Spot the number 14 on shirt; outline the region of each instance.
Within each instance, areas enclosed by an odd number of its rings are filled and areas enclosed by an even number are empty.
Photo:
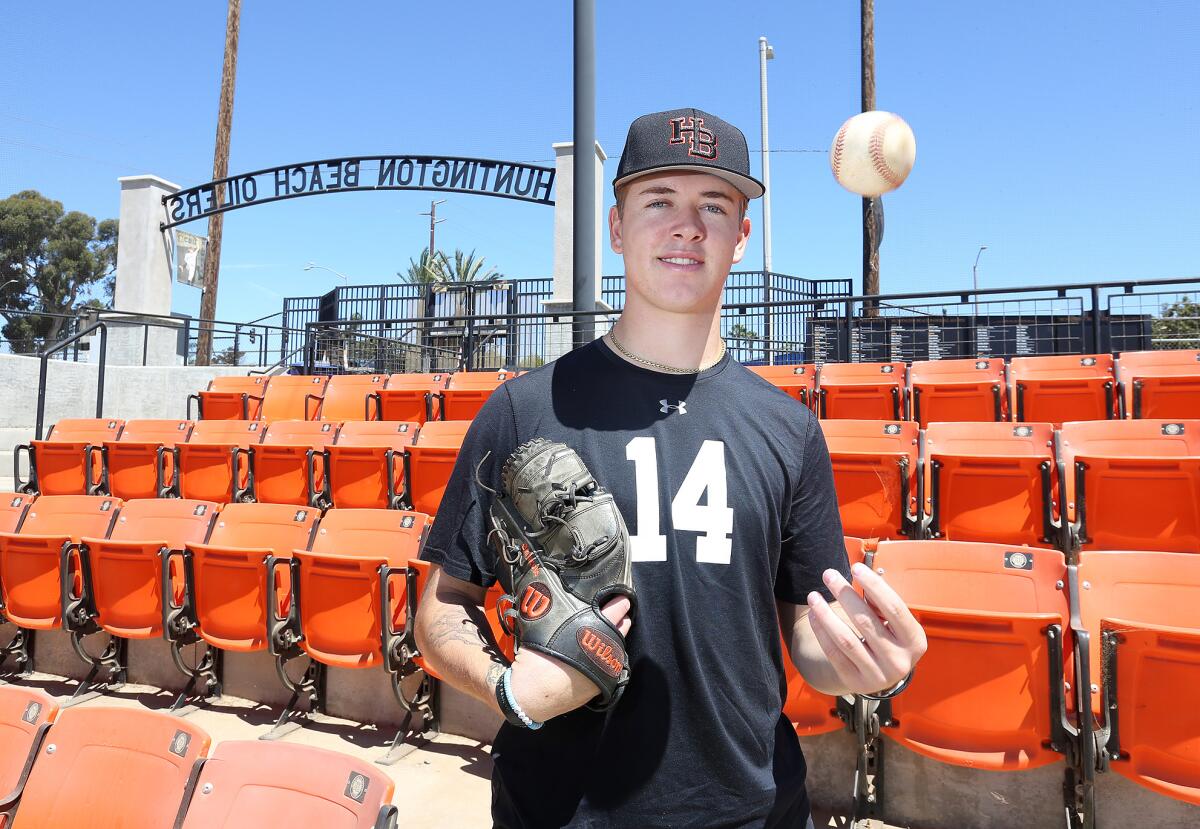
[[[730,564],[732,544],[733,509],[728,507],[725,446],[722,441],[708,440],[703,443],[671,504],[671,525],[675,531],[696,532],[696,558],[699,563]],[[626,448],[626,456],[635,466],[636,512],[637,534],[630,537],[631,561],[667,561],[667,538],[661,531],[659,471],[656,441],[654,437],[642,436],[631,439]],[[706,504],[699,503],[707,490]]]

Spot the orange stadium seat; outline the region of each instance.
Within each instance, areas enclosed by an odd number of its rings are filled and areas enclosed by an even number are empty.
[[[458,420],[467,421],[472,420],[498,386],[512,377],[513,373],[501,370],[499,371],[481,371],[459,372],[452,374],[445,389],[435,395],[441,402],[441,418],[445,420]]]
[[[407,508],[431,515],[435,515],[471,421],[431,421],[422,426],[413,445],[405,448],[404,459],[405,503]]]
[[[323,398],[329,380],[329,376],[285,375],[271,377],[266,387],[262,402],[259,419],[271,422],[282,420],[306,420],[316,416]]]
[[[390,375],[384,389],[375,392],[376,405],[380,420],[424,423],[428,420],[442,420],[439,397],[435,406],[435,394],[444,388],[450,376],[445,373],[408,373]]]
[[[274,593],[279,615],[286,615],[291,595],[283,578],[268,579],[267,557],[289,559],[294,549],[308,549],[320,514],[317,509],[283,504],[232,504],[223,506],[206,543],[187,544],[182,554],[170,553],[168,560],[182,557],[184,580],[183,600],[177,607],[173,600],[164,630],[180,660],[182,647],[201,639],[216,649],[245,652],[267,649],[267,604]],[[219,650],[201,671],[211,688],[220,686],[221,655]]]
[[[1075,543],[1083,550],[1156,550],[1200,553],[1200,420],[1144,420],[1065,423],[1060,432],[1059,454],[1065,468],[1065,495]]]
[[[1090,676],[1090,682],[1080,681],[1084,712],[1092,711],[1097,722],[1084,717],[1081,744],[1098,746],[1100,757],[1085,754],[1084,767],[1112,770],[1160,794],[1200,806],[1200,711],[1194,703],[1195,689],[1200,688],[1200,556],[1159,552],[1091,551],[1083,554],[1070,579],[1074,615],[1079,621],[1076,631],[1076,656],[1081,676]],[[1097,729],[1102,739],[1094,743],[1089,739]]]
[[[1057,508],[1059,485],[1051,424],[975,423],[933,423],[925,431],[925,445],[928,534],[933,538],[1056,547],[1063,543]]]
[[[175,824],[182,829],[248,829],[252,827],[287,827],[291,829],[387,829],[396,825],[398,809],[390,804],[394,791],[394,781],[372,765],[334,751],[300,745],[254,741],[222,741],[202,766],[181,823]]]
[[[789,657],[789,647],[785,641],[783,658],[787,684],[787,696],[784,703],[783,712],[800,736],[809,736],[836,731],[845,727],[845,723],[836,714],[837,698],[818,692],[805,682]],[[864,561],[864,544],[861,538],[845,537],[845,543],[848,559],[851,565]]]
[[[183,794],[197,761],[207,755],[212,740],[206,732],[184,720],[161,713],[108,706],[71,708],[61,712],[48,732],[44,742],[54,745],[54,751],[43,750],[33,765],[11,822],[5,829],[58,829],[62,827],[86,827],[90,829],[161,829],[172,825],[181,807]]]
[[[248,376],[230,375],[214,377],[210,383],[208,389],[188,397],[188,420],[193,419],[191,412],[191,400],[197,400],[198,420],[259,420],[264,393],[269,378],[262,375]]]
[[[403,453],[417,435],[419,425],[414,422],[376,421],[363,422],[349,421],[344,423],[334,443],[326,448],[327,485],[324,499],[337,508],[399,508],[404,487],[403,468]]]
[[[1122,352],[1117,362],[1118,389],[1123,412],[1131,418],[1182,418],[1200,416],[1200,349]]]
[[[261,442],[266,425],[257,421],[235,420],[204,421],[197,422],[187,442],[176,444],[172,454],[175,471],[174,493],[177,497],[222,502],[237,501],[249,487],[249,447]]]
[[[1055,712],[1065,711],[1064,682],[1074,678],[1064,654],[1069,653],[1069,606],[1063,586],[1068,573],[1061,551],[953,541],[880,542],[872,564],[905,601],[926,632],[929,647],[905,692],[892,699],[882,734],[918,753],[946,763],[977,769],[1004,771],[1034,768],[1063,760],[1059,751],[1069,748],[1069,721]]]
[[[979,422],[1008,420],[1008,400],[1004,361],[1000,358],[978,358],[924,361],[914,361],[908,371],[913,414],[911,418],[923,427],[932,422],[949,422],[968,421]]]
[[[749,370],[807,406],[811,408],[815,401],[814,391],[817,373],[815,365],[811,364],[795,365],[748,366]]]
[[[52,426],[45,439],[14,447],[14,482],[16,490],[47,495],[86,494],[89,475],[86,465],[89,459],[87,448],[119,437],[125,421],[117,419],[65,419]],[[18,464],[21,451],[29,455],[29,481],[20,480]],[[99,477],[98,463],[93,470],[93,477]]]
[[[7,493],[0,493],[0,533],[7,533],[16,532],[23,518],[28,507],[34,500],[34,496],[23,493]]]
[[[501,653],[510,661],[514,658],[515,648],[513,636],[506,631],[499,618],[499,606],[503,593],[497,581],[486,592],[483,608],[490,632]],[[408,606],[407,629],[412,630],[421,596],[424,594],[431,571],[431,565],[425,561],[414,559],[409,564],[411,575],[407,595]],[[426,662],[420,654],[416,653],[412,660],[430,677],[436,679],[442,679]]]
[[[254,500],[265,503],[277,503],[313,506],[325,490],[325,447],[331,444],[337,435],[340,423],[325,421],[281,420],[270,423],[260,443],[249,446],[249,491]]]
[[[101,478],[98,483],[93,481],[89,470],[97,465],[92,463],[88,468],[88,492],[94,494],[98,493],[109,494],[124,499],[161,497],[164,491],[172,487],[174,474],[173,457],[170,452],[178,442],[186,442],[192,431],[193,423],[185,420],[129,420],[116,440],[106,440],[103,444],[91,447],[89,451],[100,453]]]
[[[285,665],[303,652],[314,662],[300,683],[287,680],[289,689],[312,700],[312,711],[324,711],[324,666],[361,670],[383,665],[389,673],[395,695],[407,711],[412,709],[400,683],[417,669],[408,654],[416,652],[411,626],[407,623],[409,562],[419,557],[431,520],[423,513],[381,509],[336,509],[325,513],[309,549],[294,549],[290,559],[268,558],[268,568],[288,567],[292,600],[286,618],[271,604],[269,645],[279,664],[279,677],[290,677]]]
[[[78,594],[80,577],[73,548],[84,536],[106,538],[122,505],[121,500],[106,496],[66,495],[62,496],[40,496],[27,511],[19,533],[0,533],[0,605],[7,620],[21,628],[13,642],[2,653],[12,656],[27,669],[32,663],[31,643],[32,631],[58,629],[62,624],[61,593],[64,585],[70,585]]]
[[[889,362],[885,363],[825,363],[820,370],[818,391],[819,417],[833,419],[865,419],[898,421],[904,419],[907,411],[906,399],[905,362]]]
[[[379,420],[378,399],[374,394],[385,387],[386,375],[373,375],[349,374],[347,375],[336,375],[331,378],[320,406],[318,419],[336,421]]]
[[[1102,420],[1115,418],[1115,380],[1111,354],[1028,357],[1014,357],[1009,364],[1009,381],[1013,390],[1014,401],[1012,418],[1017,422],[1051,422],[1057,427],[1067,421]]]
[[[39,690],[11,685],[0,685],[0,813],[12,803],[23,788],[47,730],[58,715],[60,707],[54,698]]]
[[[182,573],[168,573],[166,565],[169,551],[181,551],[188,545],[206,542],[220,507],[214,502],[174,499],[144,499],[125,502],[108,537],[82,537],[78,553],[81,572],[81,590],[75,594],[63,591],[63,626],[70,631],[80,656],[89,653],[83,646],[86,637],[101,631],[114,637],[107,650],[89,660],[94,673],[106,667],[115,681],[123,682],[127,666],[127,639],[157,639],[163,636],[164,609],[182,598]]]
[[[886,422],[875,420],[829,420],[820,422],[829,450],[844,533],[859,537],[893,538],[898,536],[919,537],[918,512],[923,478],[920,473],[919,434],[917,424],[910,422]]]

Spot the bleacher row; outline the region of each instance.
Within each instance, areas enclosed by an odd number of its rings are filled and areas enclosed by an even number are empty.
[[[417,602],[429,569],[418,557],[431,522],[426,514],[401,510],[336,509],[325,511],[280,504],[228,503],[173,498],[124,500],[102,495],[10,495],[0,505],[0,584],[4,616],[20,631],[0,657],[13,659],[24,672],[33,668],[35,631],[69,630],[78,655],[92,665],[92,679],[101,669],[123,682],[128,640],[165,638],[171,645],[173,662],[190,680],[176,705],[185,701],[200,681],[205,695],[220,694],[222,653],[269,651],[279,664],[279,676],[294,693],[312,695],[313,710],[323,710],[323,667],[362,669],[381,666],[390,674],[397,699],[410,711],[415,701],[402,690],[403,680],[426,668],[412,637]],[[303,653],[311,658],[314,666],[299,683],[289,678],[285,664]],[[96,657],[85,645],[86,638],[107,632],[115,644]],[[195,666],[187,665],[185,647],[200,642],[208,644],[208,657]],[[489,615],[498,642],[508,642],[494,616],[498,588],[489,593]]]
[[[307,746],[251,741],[222,741],[210,755],[212,739],[204,730],[185,720],[155,712],[103,706],[63,709],[54,698],[38,690],[0,685],[0,829],[56,829],[66,827],[118,826],[139,829],[288,826],[292,829],[396,829],[399,809],[391,804],[395,785],[381,770],[345,754]]]
[[[862,537],[961,540],[1057,548],[1073,556],[1079,549],[1141,549],[1200,553],[1200,420],[1143,420],[1066,422],[1057,429],[1050,423],[933,423],[923,430],[912,421],[826,420],[821,423],[828,444],[845,533]]]
[[[1200,806],[1200,717],[1172,702],[1171,689],[1200,688],[1200,570],[1200,475],[1200,405],[1187,404],[1192,417],[1158,413],[1161,403],[1200,393],[1200,379],[1182,372],[1166,394],[1145,371],[1138,376],[1137,419],[1116,420],[1127,392],[1112,375],[1099,383],[1100,414],[1011,422],[1010,381],[1020,368],[1005,367],[1000,422],[995,422],[995,380],[924,386],[920,364],[875,371],[874,385],[850,380],[846,400],[885,402],[883,419],[839,403],[839,365],[754,368],[803,403],[822,409],[850,556],[882,569],[924,624],[931,644],[909,691],[879,708],[818,695],[790,670],[785,711],[801,735],[872,730],[930,758],[963,767],[1013,771],[1064,762],[1066,806],[1088,811],[1094,774],[1110,768],[1156,792]],[[429,688],[411,689],[425,667],[410,632],[426,569],[417,556],[470,419],[509,372],[218,379],[196,396],[197,421],[62,421],[27,449],[31,474],[0,505],[0,602],[19,632],[9,653],[25,671],[32,667],[32,631],[65,626],[92,669],[120,677],[125,640],[164,637],[188,684],[218,694],[223,650],[270,652],[287,687],[321,710],[322,667],[385,668],[401,706],[428,717]],[[1079,379],[1087,393],[1071,394],[1078,377],[1019,392],[1024,413],[1052,392],[1066,401],[1096,400],[1094,379]],[[991,414],[976,423],[930,422],[920,414],[954,419],[950,400],[975,411],[982,398]],[[287,678],[286,663],[306,653],[314,666],[299,682]],[[100,657],[92,657],[83,640],[103,631],[116,637]],[[512,647],[497,625],[494,590],[485,609],[494,633],[505,649]],[[210,646],[197,665],[186,664],[183,647],[198,641]]]
[[[209,421],[66,419],[52,426],[45,439],[17,447],[17,453],[29,453],[29,476],[21,477],[18,463],[15,478],[17,491],[45,494],[106,494],[125,499],[176,497],[223,502],[248,501],[342,508],[408,508],[434,514],[470,421],[430,421],[422,425],[411,421],[275,421],[223,420]]]
[[[838,363],[764,366],[750,368],[815,410],[821,418],[912,420],[923,426],[933,422],[994,421],[1063,423],[1069,421],[1129,418],[1184,418],[1200,416],[1200,350],[1124,352],[1116,360],[1108,354],[1027,357],[962,359],[903,362]]]

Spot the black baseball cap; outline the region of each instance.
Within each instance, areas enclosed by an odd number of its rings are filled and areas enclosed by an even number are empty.
[[[765,191],[764,185],[750,174],[749,155],[745,136],[739,129],[718,117],[694,108],[685,108],[643,115],[632,122],[613,183],[614,191],[623,184],[650,173],[677,170],[694,170],[711,174],[725,179],[749,199],[760,197]]]

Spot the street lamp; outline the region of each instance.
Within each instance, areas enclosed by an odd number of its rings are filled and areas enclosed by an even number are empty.
[[[304,271],[309,271],[315,269],[325,270],[333,274],[342,279],[345,284],[348,285],[348,277],[333,269],[310,261],[303,268]]]
[[[974,293],[975,317],[978,318],[979,312],[978,280],[977,275],[978,264],[982,252],[988,249],[988,246],[983,245],[979,247],[973,267],[973,281]]]
[[[774,49],[769,44],[765,36],[760,36],[759,42],[761,138],[762,136],[761,163],[764,189],[762,208],[763,222],[763,297],[765,304],[764,337],[768,364],[773,364],[772,331],[771,320],[771,276],[772,268],[770,200],[771,196],[769,161],[768,120],[767,61],[774,59]]]

